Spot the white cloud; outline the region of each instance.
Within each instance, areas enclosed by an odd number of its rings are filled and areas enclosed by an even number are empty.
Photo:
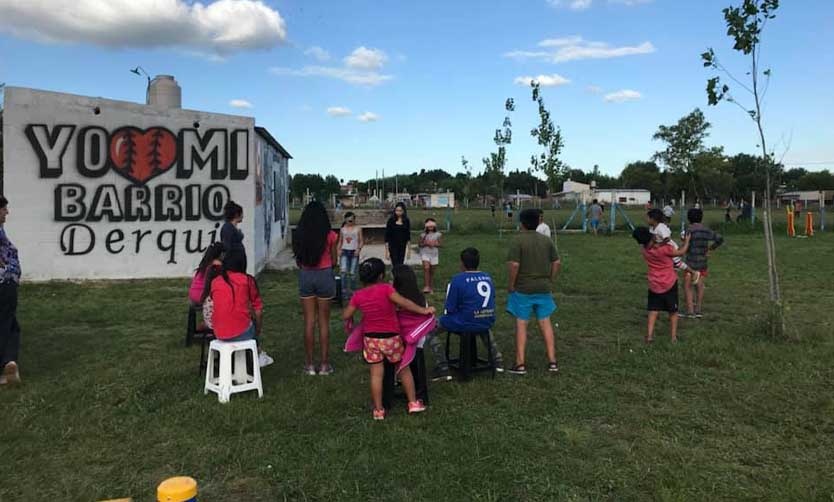
[[[333,117],[342,117],[351,115],[351,110],[345,107],[337,106],[327,108],[326,113]]]
[[[570,80],[558,74],[549,74],[551,75],[525,76],[521,76],[514,79],[514,84],[528,86],[534,81],[538,82],[541,87],[550,87],[570,84]]]
[[[537,45],[540,47],[558,47],[574,45],[581,43],[583,41],[583,37],[574,35],[560,38],[547,39],[540,41]]]
[[[383,51],[376,49],[371,49],[361,46],[343,59],[344,66],[332,66],[310,65],[299,68],[274,67],[269,70],[272,74],[282,76],[309,77],[321,77],[337,79],[356,85],[371,86],[376,86],[394,78],[390,75],[379,72],[387,61],[387,57]]]
[[[637,45],[616,47],[604,42],[588,41],[578,36],[551,39],[546,39],[539,42],[538,46],[549,50],[543,51],[532,51],[518,50],[505,53],[504,57],[515,59],[538,59],[554,63],[561,63],[570,61],[592,59],[605,59],[652,53],[657,50],[652,43],[647,41]]]
[[[356,118],[361,121],[364,122],[374,122],[379,120],[380,116],[374,113],[370,112],[365,112]]]
[[[652,2],[654,0],[608,0],[608,3],[615,4],[620,4],[631,7],[631,6],[635,6]]]
[[[346,67],[359,70],[378,70],[387,62],[388,58],[384,52],[378,49],[364,47],[360,46],[349,55],[344,58],[344,63]]]
[[[605,102],[621,103],[629,101],[635,101],[641,99],[642,95],[636,91],[627,89],[623,89],[618,91],[607,94],[603,98]]]
[[[260,0],[220,0],[204,3],[181,0],[78,0],[71,2],[60,0],[0,0],[0,31],[20,37],[49,42],[82,43],[110,47],[177,47],[204,54],[226,54],[247,50],[272,48],[287,38],[286,23],[277,10],[271,8]]]
[[[574,10],[583,10],[589,8],[592,4],[592,0],[547,0],[548,4],[554,7],[561,8],[568,8]]]
[[[313,76],[331,78],[341,80],[355,85],[376,86],[394,78],[390,75],[387,75],[376,72],[368,72],[336,67],[312,66],[306,66],[302,68],[297,69],[278,67],[271,68],[270,72],[275,75],[284,76],[309,77]]]
[[[236,108],[243,109],[252,109],[253,107],[252,103],[246,100],[242,99],[233,99],[229,102],[229,106]]]
[[[312,57],[317,60],[322,62],[330,60],[330,56],[329,52],[322,48],[317,46],[313,46],[304,51],[305,55]]]

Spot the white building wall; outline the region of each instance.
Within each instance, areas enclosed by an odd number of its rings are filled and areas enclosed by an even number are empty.
[[[289,233],[288,172],[288,159],[281,154],[265,140],[256,134],[255,143],[255,225],[256,229],[255,250],[255,261],[259,270],[265,267],[268,261],[285,248],[288,243]]]
[[[252,255],[259,232],[256,223],[254,175],[254,120],[250,118],[177,109],[159,110],[138,104],[12,87],[5,88],[4,126],[5,194],[10,200],[11,214],[5,228],[19,249],[25,280],[178,277],[191,275],[208,243],[219,238],[219,210],[229,197],[245,208],[242,228],[247,252]],[[258,260],[249,259],[249,272],[254,274]],[[206,154],[207,165],[200,168],[200,153]],[[144,206],[140,199],[150,197]]]
[[[617,204],[630,205],[645,205],[650,202],[651,195],[649,191],[641,190],[633,190],[625,189],[615,190],[605,189],[593,191],[590,197],[606,204],[611,204],[616,198]]]

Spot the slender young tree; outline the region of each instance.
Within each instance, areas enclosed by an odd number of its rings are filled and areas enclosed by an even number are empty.
[[[772,193],[772,171],[776,165],[773,152],[768,151],[764,130],[762,114],[762,103],[766,95],[771,75],[771,68],[763,68],[761,61],[761,38],[767,23],[774,18],[779,5],[779,0],[744,0],[740,6],[731,6],[722,10],[727,29],[727,34],[734,42],[733,49],[747,58],[749,66],[744,70],[748,81],[742,81],[721,62],[712,48],[701,54],[704,67],[710,68],[728,78],[736,89],[741,89],[741,96],[748,95],[746,99],[731,92],[731,87],[717,76],[708,79],[706,89],[709,105],[716,105],[722,101],[732,103],[740,107],[755,123],[759,136],[761,152],[761,166],[765,174],[765,194],[763,204],[763,219],[769,283],[770,315],[770,331],[772,336],[783,336],[785,329],[783,306],[776,257],[776,250],[773,236],[771,203]]]
[[[503,188],[505,176],[506,158],[506,148],[512,141],[512,124],[509,114],[515,110],[514,99],[508,98],[505,102],[505,111],[508,113],[505,117],[501,128],[495,130],[495,134],[493,140],[498,148],[496,152],[490,153],[490,157],[481,159],[485,167],[484,173],[488,180],[499,187],[498,194],[503,201]]]
[[[538,104],[539,125],[530,131],[531,136],[535,137],[543,150],[538,156],[531,155],[531,171],[542,171],[546,178],[547,186],[551,193],[558,191],[558,184],[567,168],[559,157],[564,144],[560,128],[554,125],[550,113],[547,109],[541,94],[539,82],[531,81],[531,99]]]

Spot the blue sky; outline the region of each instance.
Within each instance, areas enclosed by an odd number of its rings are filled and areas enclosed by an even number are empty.
[[[295,0],[204,0],[204,5],[182,0],[108,1],[81,0],[67,8],[61,0],[0,0],[0,83],[135,101],[144,99],[144,82],[127,70],[139,64],[153,74],[174,74],[182,86],[185,108],[255,116],[294,156],[291,172],[334,174],[341,178],[367,178],[384,169],[386,174],[436,168],[458,171],[462,154],[479,171],[482,158],[495,149],[491,136],[504,119],[503,100],[515,97],[514,141],[508,150],[510,169],[527,169],[530,155],[538,151],[529,133],[537,118],[527,87],[514,83],[518,77],[546,75],[555,85],[544,88],[543,95],[565,137],[564,159],[570,166],[588,170],[597,163],[604,172],[617,174],[627,162],[649,158],[661,145],[650,139],[659,124],[671,124],[697,106],[714,125],[709,143],[726,147],[728,153],[756,151],[755,127],[740,110],[729,104],[708,108],[703,87],[710,74],[702,67],[698,55],[711,45],[742,77],[746,62],[733,55],[720,12],[730,0],[613,0],[433,1],[410,2]],[[784,1],[766,35],[764,60],[774,69],[765,112],[767,139],[787,164],[800,164],[811,169],[834,168],[834,100],[831,90],[834,79],[834,2],[827,0]],[[245,100],[252,108],[233,107],[231,100]]]

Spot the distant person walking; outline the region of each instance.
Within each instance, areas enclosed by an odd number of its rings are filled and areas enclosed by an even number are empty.
[[[393,212],[386,225],[385,236],[385,257],[394,266],[403,264],[409,258],[409,245],[411,237],[411,230],[410,223],[404,203],[400,202],[395,207]]]
[[[305,353],[304,372],[308,375],[330,375],[334,371],[329,361],[330,307],[331,301],[336,295],[336,284],[333,268],[337,258],[337,247],[339,236],[331,230],[330,222],[325,208],[319,201],[313,201],[306,206],[300,218],[293,243],[293,249],[299,268],[299,293],[304,319],[304,339]],[[320,365],[317,371],[313,361],[315,327],[317,320],[319,329]]]
[[[224,213],[225,221],[220,231],[220,237],[225,253],[237,252],[242,253],[245,260],[246,256],[245,247],[243,243],[244,233],[238,228],[243,219],[243,208],[238,204],[230,199],[224,207]],[[244,270],[248,264],[244,261]]]
[[[549,226],[545,221],[545,214],[542,209],[538,209],[539,217],[539,223],[536,229],[536,232],[546,236],[546,237],[550,238],[552,237],[551,230]]]
[[[603,214],[604,211],[602,206],[599,203],[597,199],[594,199],[590,208],[590,221],[592,230],[594,235],[598,235],[598,231]]]
[[[21,330],[16,315],[18,300],[18,290],[21,274],[21,269],[17,250],[7,236],[4,227],[9,212],[7,199],[0,194],[0,372],[0,386],[15,384],[20,382],[18,363],[21,334]]]

